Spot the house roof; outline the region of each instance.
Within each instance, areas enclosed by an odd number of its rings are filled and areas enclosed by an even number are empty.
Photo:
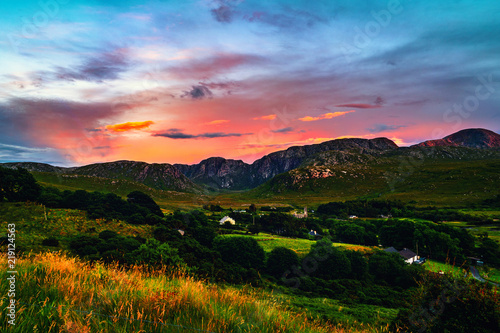
[[[417,254],[410,250],[406,248],[400,251],[399,250],[399,254],[406,259],[409,259],[414,257],[418,255]]]
[[[394,247],[390,247],[383,250],[383,251],[391,253],[399,253],[399,251],[397,251]]]

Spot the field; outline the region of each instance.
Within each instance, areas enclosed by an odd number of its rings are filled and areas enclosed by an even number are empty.
[[[450,273],[459,275],[463,276],[467,272],[468,268],[467,264],[462,266],[462,263],[458,263],[455,265],[448,263],[444,263],[433,260],[427,259],[425,263],[422,265],[428,270],[434,272],[439,272],[441,271],[445,273]]]
[[[487,233],[489,238],[496,240],[498,242],[500,242],[500,223],[496,223],[489,225],[476,225],[470,224],[466,222],[450,221],[445,223],[455,227],[466,228],[470,234],[475,235],[473,236],[478,236],[482,234]]]
[[[500,284],[500,269],[495,268],[483,267],[478,267],[480,273],[483,278],[490,281],[495,283]]]
[[[264,233],[260,233],[256,236],[248,236],[256,239],[266,252],[270,252],[277,247],[283,247],[291,249],[297,253],[301,257],[305,256],[310,251],[311,247],[316,241],[312,240],[297,238],[291,238],[275,235]],[[339,246],[349,250],[361,251],[365,253],[372,252],[373,248],[371,247],[351,244],[339,243],[333,243],[334,246]],[[233,234],[234,235],[226,235],[229,236],[237,236]]]

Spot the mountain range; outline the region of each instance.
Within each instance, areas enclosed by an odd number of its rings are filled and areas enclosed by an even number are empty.
[[[500,135],[485,129],[466,129],[437,140],[426,141],[409,147],[398,147],[392,140],[385,138],[365,139],[355,138],[331,140],[323,143],[303,146],[295,146],[266,155],[250,164],[241,161],[219,157],[212,157],[193,165],[179,164],[163,164],[128,161],[120,161],[92,164],[84,166],[67,168],[32,162],[18,162],[1,164],[6,167],[22,167],[35,173],[54,174],[61,178],[84,177],[112,179],[139,183],[156,190],[184,192],[200,194],[222,191],[256,189],[252,192],[259,196],[268,193],[282,193],[287,190],[293,191],[306,187],[317,186],[318,190],[326,184],[334,188],[345,180],[352,175],[351,183],[357,184],[363,179],[373,186],[379,182],[381,187],[386,186],[388,180],[380,181],[389,174],[399,175],[402,163],[406,160],[422,165],[440,161],[444,163],[486,160],[500,160]]]

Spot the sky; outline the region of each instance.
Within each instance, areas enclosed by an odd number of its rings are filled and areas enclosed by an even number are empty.
[[[250,163],[266,154],[292,146],[318,143],[339,138],[390,138],[401,147],[427,140],[440,138],[465,128],[486,128],[500,133],[500,0],[447,0],[437,1],[269,0],[121,1],[41,0],[3,2],[0,6],[0,162],[31,161],[63,166],[72,166],[119,160],[134,160],[155,163],[195,163],[212,156],[243,160]]]

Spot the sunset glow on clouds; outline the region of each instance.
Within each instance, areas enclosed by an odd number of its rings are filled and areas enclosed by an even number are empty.
[[[143,121],[141,122],[128,122],[120,124],[111,125],[107,125],[105,128],[110,131],[115,132],[122,132],[134,130],[140,130],[148,128],[151,125],[155,123],[152,121]]]
[[[308,122],[313,121],[328,119],[332,119],[333,118],[342,116],[352,112],[356,112],[353,110],[349,111],[339,112],[327,113],[326,113],[316,117],[307,116],[305,117],[299,118],[300,121]]]
[[[0,41],[0,57],[5,65],[0,67],[0,161],[36,161],[66,166],[123,159],[171,163],[195,163],[212,156],[240,159],[250,162],[268,153],[295,145],[312,144],[342,137],[388,137],[401,146],[442,137],[464,128],[483,127],[498,132],[500,128],[500,66],[498,60],[500,45],[500,2],[492,0],[480,1],[400,2],[399,10],[391,14],[386,1],[260,1],[255,0],[137,1],[39,1],[3,2],[0,23],[4,36]],[[382,22],[378,13],[389,13],[391,22]]]

